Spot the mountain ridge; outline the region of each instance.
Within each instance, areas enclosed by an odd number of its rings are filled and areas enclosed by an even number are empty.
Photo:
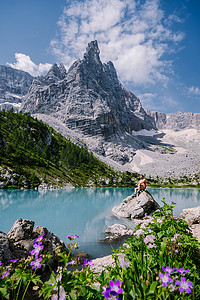
[[[29,112],[34,116],[42,120],[54,128],[59,132],[79,145],[86,144],[89,150],[105,162],[122,171],[140,172],[155,176],[172,177],[179,173],[183,176],[189,176],[198,171],[198,166],[200,162],[199,149],[200,113],[186,113],[182,112],[172,113],[166,113],[145,111],[139,99],[120,83],[113,62],[101,63],[97,41],[92,41],[88,46],[82,60],[76,60],[67,72],[63,64],[54,64],[46,75],[34,78],[28,92],[24,97],[21,108],[23,112]],[[178,135],[172,133],[181,131]]]
[[[0,110],[5,109],[5,110],[9,109],[14,108],[14,110],[18,110],[21,104],[23,98],[28,91],[29,88],[33,80],[33,76],[32,76],[27,72],[11,68],[12,67],[4,66],[0,65]]]
[[[131,92],[124,88],[118,79],[116,71],[111,61],[103,65],[99,56],[99,50],[97,40],[89,43],[83,58],[84,59],[75,61],[69,69],[64,79],[57,81],[57,77],[49,86],[46,86],[46,81],[41,78],[37,78],[33,83],[28,93],[24,99],[21,108],[23,112],[52,114],[51,115],[56,117],[64,123],[71,129],[76,130],[80,130],[87,135],[101,135],[106,139],[112,135],[117,133],[121,130],[130,133],[134,130],[138,130],[145,129],[149,130],[155,127],[154,121],[152,117],[146,113],[142,107],[140,100]],[[56,68],[55,64],[52,68]]]

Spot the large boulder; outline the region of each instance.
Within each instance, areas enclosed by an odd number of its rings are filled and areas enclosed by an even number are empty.
[[[143,191],[138,195],[136,196],[132,195],[126,198],[120,205],[114,207],[113,206],[112,213],[119,218],[129,218],[134,219],[143,218],[146,214],[148,215],[152,213],[159,207],[158,203],[154,200],[151,194],[147,191]]]
[[[186,218],[185,219],[188,224],[188,225],[199,224],[200,224],[200,206],[197,207],[196,207],[184,209],[183,210],[181,214],[181,215]]]
[[[14,259],[18,259],[25,258],[29,255],[29,251],[31,251],[35,242],[35,239],[42,235],[44,235],[42,242],[44,246],[43,253],[49,252],[53,255],[51,259],[50,264],[56,263],[56,249],[59,245],[63,251],[68,251],[63,241],[62,241],[55,235],[44,227],[38,226],[33,230],[34,226],[34,222],[29,220],[21,219],[17,219],[13,225],[8,234],[0,232],[0,260],[4,262],[5,264],[9,263],[9,260]]]
[[[9,232],[8,234],[8,238],[15,241],[16,242],[20,240],[24,240],[31,237],[33,231],[34,223],[35,222],[23,219],[19,219],[17,220],[16,220]]]
[[[6,262],[10,260],[11,258],[11,252],[9,246],[9,240],[6,234],[0,231],[0,261],[4,260]]]
[[[196,207],[184,209],[183,210],[181,214],[185,219],[187,223],[191,229],[194,237],[196,237],[199,242],[200,242],[200,206],[199,206],[197,207]]]

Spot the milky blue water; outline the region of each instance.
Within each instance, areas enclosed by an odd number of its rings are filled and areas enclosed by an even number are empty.
[[[47,228],[65,242],[67,242],[67,234],[76,234],[80,237],[77,240],[79,246],[79,250],[89,253],[91,258],[100,257],[111,253],[113,248],[116,249],[120,244],[106,244],[98,241],[105,236],[104,231],[107,227],[116,223],[124,224],[130,228],[134,228],[133,221],[126,219],[118,219],[112,215],[111,210],[114,206],[118,205],[123,199],[132,194],[133,190],[129,188],[73,188],[75,189],[45,190],[0,190],[0,230],[6,233],[9,231],[16,219],[21,218],[35,221],[35,226],[39,225]],[[172,200],[176,202],[176,206],[174,210],[174,215],[179,216],[183,208],[198,206],[200,205],[200,189],[149,189],[156,201],[160,204],[164,196],[168,204]]]

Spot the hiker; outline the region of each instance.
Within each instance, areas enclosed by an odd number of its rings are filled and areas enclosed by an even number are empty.
[[[146,190],[146,178],[145,180],[143,175],[141,175],[140,178],[140,180],[137,185],[138,186],[135,190],[135,194],[133,195],[137,195],[136,194],[141,192],[142,191]]]

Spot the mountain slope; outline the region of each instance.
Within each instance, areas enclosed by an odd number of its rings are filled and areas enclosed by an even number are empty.
[[[70,184],[74,186],[105,185],[112,181],[118,182],[119,176],[122,184],[126,184],[122,179],[125,175],[119,175],[96,158],[83,147],[79,147],[66,139],[41,121],[33,118],[28,114],[1,111],[0,114],[0,187],[7,187],[11,186],[22,187],[38,187],[42,181],[55,186],[64,186]]]
[[[9,109],[13,108],[17,110],[21,104],[22,100],[24,96],[28,91],[32,83],[33,79],[33,78],[29,73],[19,70],[14,69],[10,67],[4,66],[0,66],[0,110],[5,109]]]

